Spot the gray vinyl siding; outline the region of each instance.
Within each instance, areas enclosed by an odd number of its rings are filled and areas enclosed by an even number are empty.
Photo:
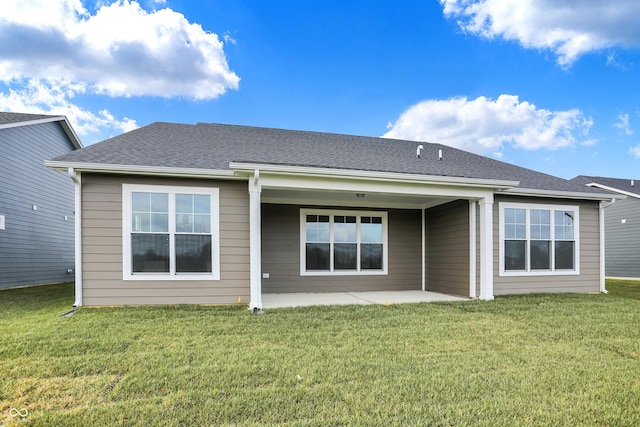
[[[494,295],[515,294],[543,292],[598,292],[600,288],[600,254],[599,231],[599,203],[594,201],[586,201],[496,196],[493,210],[494,222]],[[580,275],[508,276],[500,276],[499,265],[499,207],[499,202],[508,202],[555,205],[577,205],[579,209],[580,237]]]
[[[249,202],[248,187],[246,181],[226,181],[155,178],[112,175],[82,174],[83,304],[87,306],[149,304],[236,304],[239,297],[243,304],[248,304],[250,291],[249,228]],[[220,280],[202,281],[177,280],[163,281],[124,281],[122,274],[122,183],[135,184],[185,186],[219,188],[220,204]]]
[[[605,270],[607,276],[620,277],[640,278],[640,199],[629,196],[627,199],[619,200],[604,210],[605,214]]]
[[[75,277],[67,271],[74,268],[74,185],[69,177],[44,166],[44,161],[74,150],[73,146],[58,122],[45,123],[0,129],[0,214],[5,216],[6,225],[5,230],[0,230],[0,288],[70,281]]]
[[[469,236],[469,202],[465,200],[460,200],[435,207],[427,210],[426,215],[427,230],[426,234],[427,272],[427,290],[431,291],[465,296],[469,296],[470,273],[469,258],[470,241]]]
[[[261,280],[263,293],[297,292],[335,292],[358,291],[409,290],[421,290],[421,212],[417,210],[405,210],[393,209],[385,210],[388,214],[388,275],[311,276],[300,276],[300,206],[273,204],[262,204],[262,273],[269,273],[269,278]],[[364,208],[357,210],[368,210]]]

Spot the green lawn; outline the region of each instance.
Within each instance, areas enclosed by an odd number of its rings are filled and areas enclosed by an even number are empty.
[[[491,302],[430,303],[383,306],[318,307],[270,310],[260,316],[251,316],[244,307],[179,306],[84,309],[69,317],[57,317],[73,304],[73,286],[68,284],[0,291],[0,425],[86,426],[91,425],[318,425],[467,425],[506,426],[555,425],[640,426],[640,282],[608,281],[609,295],[542,295],[501,297]],[[28,415],[21,419],[11,408],[28,409]]]

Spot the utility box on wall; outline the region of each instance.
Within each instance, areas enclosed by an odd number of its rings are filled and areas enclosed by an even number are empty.
[[[0,215],[0,231],[5,230],[5,217],[4,215]]]

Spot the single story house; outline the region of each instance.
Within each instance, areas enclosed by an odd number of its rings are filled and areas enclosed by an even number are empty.
[[[70,124],[64,116],[0,112],[0,288],[53,283],[73,280],[75,235],[74,216],[74,185],[70,180],[43,165],[45,160],[82,148],[82,144]]]
[[[616,201],[605,210],[604,222],[605,226],[605,275],[611,277],[640,278],[640,180],[632,179],[622,179],[603,177],[579,176],[571,180],[581,184],[607,191],[616,195]]]
[[[143,304],[226,304],[249,300],[250,309],[261,310],[263,293],[406,290],[426,290],[488,300],[496,295],[538,292],[604,292],[602,208],[612,197],[608,192],[442,145],[371,137],[205,123],[191,125],[158,122],[47,161],[48,166],[67,173],[76,184],[77,244],[82,250],[76,260],[76,306]]]

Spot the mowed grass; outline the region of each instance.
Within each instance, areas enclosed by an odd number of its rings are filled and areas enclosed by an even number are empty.
[[[275,309],[254,317],[243,307],[187,306],[84,308],[69,317],[57,317],[73,304],[73,286],[69,284],[0,291],[0,424],[73,426],[154,425],[214,426],[259,425],[381,425],[464,425],[497,426],[561,425],[640,426],[640,282],[608,281],[609,295],[554,294],[502,297],[490,302],[425,303],[384,306],[354,306]],[[22,420],[11,408],[29,410]]]

